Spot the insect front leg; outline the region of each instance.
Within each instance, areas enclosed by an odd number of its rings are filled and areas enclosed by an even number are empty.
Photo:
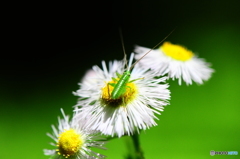
[[[117,72],[116,73],[116,74],[119,79],[123,76]]]
[[[144,79],[144,77],[140,78],[134,79],[130,81],[128,82],[131,83],[138,80]]]

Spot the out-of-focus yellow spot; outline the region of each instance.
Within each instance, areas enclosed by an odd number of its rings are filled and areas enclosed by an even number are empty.
[[[171,57],[176,60],[185,61],[190,60],[194,55],[194,53],[186,48],[180,45],[173,44],[169,42],[164,42],[162,46],[160,48],[163,52],[166,55]]]

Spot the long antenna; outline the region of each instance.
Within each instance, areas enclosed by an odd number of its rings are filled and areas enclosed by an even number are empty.
[[[146,55],[144,55],[140,58],[131,66],[129,70],[130,70],[142,59],[154,49],[158,46],[166,39],[171,35],[176,28],[174,28],[167,36],[158,43],[146,53],[144,54]]]
[[[119,32],[121,40],[122,47],[124,55],[124,59],[125,67],[127,67],[127,63],[126,54],[125,50],[123,37],[121,28],[119,26]]]

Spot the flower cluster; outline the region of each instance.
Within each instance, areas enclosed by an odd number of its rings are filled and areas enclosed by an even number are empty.
[[[45,154],[57,158],[71,158],[75,159],[88,158],[104,158],[105,156],[92,151],[90,147],[95,147],[104,149],[105,142],[99,138],[101,134],[113,137],[131,136],[137,134],[141,131],[157,125],[156,121],[159,115],[169,103],[170,97],[167,80],[172,79],[178,79],[180,86],[183,80],[188,86],[193,81],[200,84],[209,79],[214,70],[210,68],[210,64],[199,58],[191,51],[182,46],[173,44],[169,42],[164,42],[159,49],[153,50],[146,57],[142,58],[150,49],[136,45],[134,52],[137,54],[131,54],[128,65],[126,59],[119,61],[110,61],[107,65],[105,61],[102,61],[102,67],[94,66],[88,71],[79,84],[80,88],[72,93],[80,98],[75,106],[72,120],[62,112],[64,118],[59,120],[58,128],[52,126],[53,134],[47,134],[56,142],[51,145],[58,147],[54,150],[45,150]],[[138,62],[133,64],[134,59]]]

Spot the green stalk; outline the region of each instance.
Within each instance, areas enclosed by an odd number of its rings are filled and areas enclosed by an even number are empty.
[[[132,138],[135,149],[135,151],[136,159],[145,159],[143,153],[143,152],[140,146],[139,135],[138,133],[133,133],[135,134],[131,135],[131,139]]]

